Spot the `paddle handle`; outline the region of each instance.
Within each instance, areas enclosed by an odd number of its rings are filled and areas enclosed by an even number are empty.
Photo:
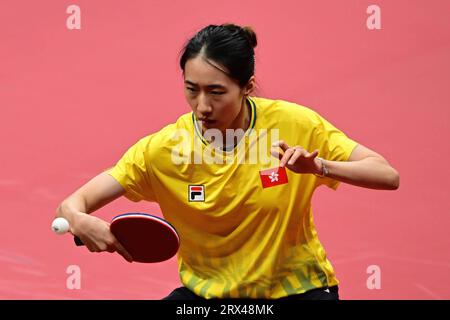
[[[74,241],[77,247],[78,246],[84,246],[84,244],[78,236],[74,236]]]

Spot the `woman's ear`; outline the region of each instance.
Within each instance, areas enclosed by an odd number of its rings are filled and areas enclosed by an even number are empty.
[[[245,88],[244,94],[247,96],[254,90],[255,86],[255,76],[253,75],[249,80]]]

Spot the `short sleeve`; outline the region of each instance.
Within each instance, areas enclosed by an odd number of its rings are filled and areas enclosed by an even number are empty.
[[[155,196],[152,188],[150,176],[151,172],[150,162],[148,149],[151,141],[152,135],[150,135],[140,140],[128,149],[114,167],[106,170],[106,172],[116,179],[125,190],[124,196],[131,201],[138,202],[142,200],[155,201]]]
[[[316,116],[319,124],[315,131],[315,135],[314,139],[316,143],[316,149],[320,150],[318,156],[326,160],[337,161],[348,161],[353,149],[359,144],[350,138],[343,132],[337,128],[323,117],[316,113]],[[325,177],[323,178],[318,177],[317,180],[318,185],[326,185],[336,191],[340,183],[340,181]]]

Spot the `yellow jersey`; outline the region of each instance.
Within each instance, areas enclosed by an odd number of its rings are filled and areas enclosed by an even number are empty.
[[[322,184],[336,190],[340,182],[327,177],[321,178],[311,174],[298,174],[289,170],[277,171],[279,160],[270,155],[270,144],[276,140],[283,140],[290,146],[298,145],[310,152],[319,149],[319,157],[334,161],[347,161],[352,151],[357,144],[316,112],[304,106],[282,100],[274,100],[258,97],[248,97],[248,103],[251,114],[250,125],[234,149],[227,151],[214,147],[200,130],[193,112],[184,114],[175,122],[141,139],[126,152],[113,168],[107,171],[124,187],[126,197],[135,202],[143,200],[159,203],[164,218],[176,228],[180,236],[180,248],[177,256],[179,273],[182,284],[198,295],[207,298],[257,298],[274,299],[307,291],[315,288],[338,285],[334,271],[318,238],[313,221],[311,201],[314,190]]]

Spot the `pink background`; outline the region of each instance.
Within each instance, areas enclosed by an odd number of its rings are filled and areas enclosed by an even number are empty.
[[[180,284],[175,259],[154,265],[128,264],[117,255],[90,253],[73,245],[70,235],[59,237],[52,233],[50,225],[59,202],[97,173],[115,163],[126,149],[140,138],[175,120],[181,114],[190,111],[183,95],[178,53],[187,39],[205,25],[232,22],[255,27],[259,41],[256,53],[259,96],[292,101],[313,108],[355,140],[384,155],[401,174],[401,188],[395,192],[370,190],[343,184],[337,192],[321,187],[312,201],[320,237],[341,281],[340,291],[342,299],[450,299],[450,290],[449,189],[449,170],[450,68],[450,2],[446,0],[346,1],[239,1],[162,1],[36,1],[2,0],[0,4],[0,194],[1,208],[0,239],[0,299],[160,299]],[[136,210],[159,214],[159,208],[155,204],[135,203],[121,199],[95,213],[107,221],[117,213]],[[382,30],[369,31],[366,27],[366,7],[375,3],[381,7]],[[82,290],[66,289],[66,267],[77,264],[82,270]],[[81,6],[81,30],[67,30],[66,9],[71,3]],[[366,287],[367,269],[371,264],[381,267],[381,290],[370,290]]]

